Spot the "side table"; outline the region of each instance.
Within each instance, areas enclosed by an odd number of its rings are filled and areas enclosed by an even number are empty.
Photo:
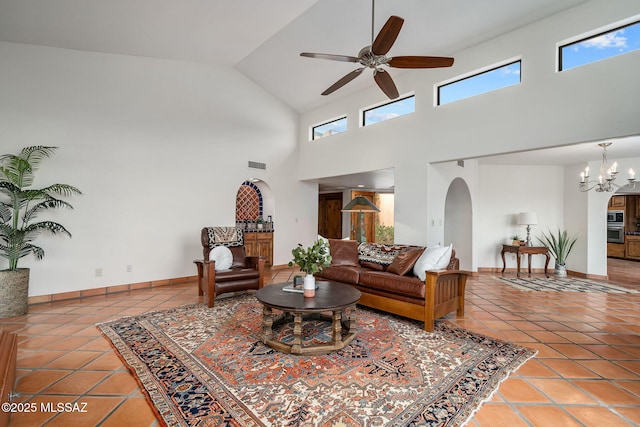
[[[547,246],[529,246],[503,245],[501,253],[503,264],[502,274],[506,270],[505,252],[515,253],[517,258],[517,277],[520,277],[521,265],[520,254],[527,254],[528,258],[528,273],[531,274],[531,255],[542,254],[546,256],[546,260],[544,269],[545,277],[549,277],[547,270],[550,258],[549,252]]]

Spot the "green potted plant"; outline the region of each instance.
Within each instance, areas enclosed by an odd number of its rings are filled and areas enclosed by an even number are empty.
[[[69,203],[57,197],[82,194],[79,189],[66,184],[52,184],[40,189],[32,188],[35,173],[42,160],[53,155],[57,147],[33,146],[23,148],[18,155],[8,154],[0,156],[0,229],[0,256],[8,260],[8,269],[0,270],[0,317],[11,317],[26,314],[28,307],[29,268],[18,268],[18,260],[30,254],[41,260],[44,256],[44,250],[33,243],[41,232],[71,236],[68,230],[57,222],[46,220],[38,221],[37,217],[46,211],[61,208],[73,209]]]
[[[518,234],[514,234],[512,238],[512,245],[515,246],[519,246],[520,244],[520,238]]]
[[[314,242],[311,246],[305,249],[302,244],[298,244],[297,247],[292,250],[293,260],[288,263],[289,266],[298,265],[301,271],[307,274],[304,279],[304,296],[310,297],[315,295],[315,277],[312,275],[319,272],[324,268],[330,266],[332,258],[330,254],[328,243],[320,238]]]
[[[554,274],[559,277],[566,277],[566,259],[577,241],[578,237],[577,235],[571,235],[565,230],[558,229],[556,236],[549,229],[549,236],[542,231],[542,238],[537,238],[544,246],[548,247],[549,251],[555,260],[555,267]]]

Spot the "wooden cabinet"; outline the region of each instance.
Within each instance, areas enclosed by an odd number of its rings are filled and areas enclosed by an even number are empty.
[[[624,208],[626,203],[625,204],[626,200],[625,196],[612,196],[610,200],[609,201],[608,207],[611,209],[617,209]]]
[[[626,254],[626,258],[631,259],[635,259],[640,260],[640,235],[625,235]]]
[[[273,265],[273,232],[249,232],[245,231],[244,235],[246,255],[249,256],[262,256],[266,258],[266,265],[269,266]]]
[[[636,220],[640,220],[640,196],[635,196],[635,214]]]
[[[624,258],[625,256],[625,246],[627,245],[620,243],[607,243],[607,256],[609,257]]]

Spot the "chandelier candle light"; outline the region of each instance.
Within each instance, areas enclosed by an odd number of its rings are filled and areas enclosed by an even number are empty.
[[[627,185],[632,189],[634,189],[636,183],[635,172],[631,167],[628,172],[629,174],[628,183],[621,186],[614,183],[618,173],[617,168],[617,162],[614,162],[610,167],[607,160],[607,147],[612,144],[609,142],[606,143],[599,143],[598,145],[603,148],[602,162],[599,173],[598,181],[589,181],[589,169],[588,165],[580,174],[579,191],[586,192],[595,189],[596,192],[612,192],[619,188],[623,187]]]

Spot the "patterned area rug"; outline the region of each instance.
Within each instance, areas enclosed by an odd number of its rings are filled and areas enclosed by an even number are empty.
[[[533,277],[535,278],[523,277],[519,278],[515,277],[498,277],[496,276],[492,278],[522,290],[538,291],[581,292],[629,293],[638,293],[638,291],[633,289],[623,287],[584,279],[574,278],[551,278]]]
[[[263,308],[252,295],[217,300],[215,308],[209,309],[203,304],[192,305],[125,318],[98,325],[144,387],[162,422],[170,426],[456,426],[464,424],[507,376],[535,354],[534,350],[479,335],[438,322],[434,333],[422,331],[422,324],[358,308],[357,315],[359,335],[351,344],[340,351],[321,356],[297,356],[283,354],[263,345],[259,333]],[[309,339],[323,335],[331,336],[329,323],[319,320],[305,323],[304,336]],[[283,326],[280,337],[286,340],[292,326]]]

